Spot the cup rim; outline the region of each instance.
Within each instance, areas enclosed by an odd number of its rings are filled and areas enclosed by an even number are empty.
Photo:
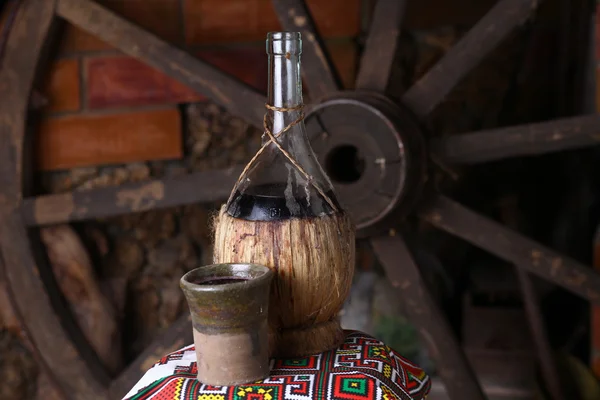
[[[262,264],[250,263],[217,263],[200,266],[189,271],[182,276],[180,280],[180,286],[184,289],[196,292],[216,292],[230,290],[234,290],[238,288],[244,287],[261,285],[264,281],[269,280],[273,277],[274,273],[272,269]],[[246,278],[242,281],[227,283],[216,285],[200,285],[189,281],[191,277],[208,277],[231,276],[229,275],[217,275],[216,271],[224,267],[229,268],[233,273],[238,272],[242,273],[246,271],[252,270],[259,273],[255,277],[249,278],[240,274],[239,276]]]

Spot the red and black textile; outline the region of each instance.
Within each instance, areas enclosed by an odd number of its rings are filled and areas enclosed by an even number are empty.
[[[189,346],[164,356],[151,368],[124,399],[131,400],[314,400],[422,400],[426,398],[431,386],[431,380],[423,370],[377,339],[358,331],[347,331],[347,335],[343,344],[335,350],[304,358],[290,359],[271,359],[271,375],[263,380],[244,385],[217,387],[206,385],[196,380],[196,356],[194,346]]]

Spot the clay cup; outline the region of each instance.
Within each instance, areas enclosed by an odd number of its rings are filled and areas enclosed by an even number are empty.
[[[270,287],[274,272],[264,265],[239,263],[219,263],[200,267],[186,273],[180,280],[180,286],[186,298],[191,315],[198,369],[197,378],[200,382],[214,386],[225,386],[249,383],[266,378],[269,374],[269,343],[268,310]]]

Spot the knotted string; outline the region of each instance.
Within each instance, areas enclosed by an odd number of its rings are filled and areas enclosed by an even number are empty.
[[[299,172],[304,176],[308,183],[314,187],[317,191],[327,202],[334,211],[338,211],[334,203],[317,184],[312,176],[306,172],[298,162],[294,159],[292,155],[283,148],[277,141],[279,137],[303,120],[306,115],[301,111],[297,119],[293,121],[275,134],[269,129],[267,121],[269,113],[265,113],[263,121],[264,133],[270,138],[261,147],[245,167],[239,177],[230,194],[227,204],[229,206],[244,176],[271,142],[273,143]],[[272,111],[287,112],[301,110],[305,106],[299,105],[291,108],[277,107],[265,103],[266,108]]]

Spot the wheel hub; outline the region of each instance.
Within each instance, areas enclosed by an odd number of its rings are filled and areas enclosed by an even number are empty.
[[[352,92],[339,94],[328,98],[310,109],[306,116],[305,123],[308,136],[321,164],[332,181],[341,202],[351,215],[357,227],[359,236],[366,236],[392,227],[411,210],[421,191],[426,167],[423,136],[415,118],[405,109],[383,96],[377,94]]]

